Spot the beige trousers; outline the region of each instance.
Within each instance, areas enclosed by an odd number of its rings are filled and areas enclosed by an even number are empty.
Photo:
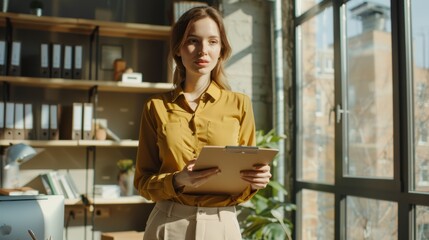
[[[197,207],[184,205],[168,201],[157,202],[148,219],[144,236],[144,240],[238,240],[242,239],[240,229],[237,218],[235,207]]]

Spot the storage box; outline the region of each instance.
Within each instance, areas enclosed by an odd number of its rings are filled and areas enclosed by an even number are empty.
[[[119,198],[120,196],[120,189],[119,185],[95,185],[95,193],[96,197],[107,198]]]
[[[142,73],[132,72],[134,73],[123,73],[122,76],[122,82],[127,83],[141,83],[142,81]]]
[[[101,238],[101,240],[143,240],[143,238],[144,232],[130,231],[124,231],[122,232],[110,232],[102,233]]]

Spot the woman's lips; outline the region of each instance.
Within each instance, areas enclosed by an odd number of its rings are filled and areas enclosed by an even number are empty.
[[[209,61],[201,59],[199,59],[195,61],[196,64],[200,66],[203,66],[208,65]]]

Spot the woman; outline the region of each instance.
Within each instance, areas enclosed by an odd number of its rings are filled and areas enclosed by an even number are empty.
[[[241,173],[241,178],[249,183],[248,188],[237,196],[223,195],[192,195],[181,192],[185,186],[198,187],[220,171],[216,168],[199,171],[192,171],[196,158],[204,145],[239,145],[250,146],[255,145],[255,123],[250,99],[243,94],[232,92],[224,77],[223,63],[230,56],[231,48],[227,39],[222,19],[218,11],[211,7],[196,7],[184,13],[173,27],[170,52],[176,63],[174,78],[175,89],[168,93],[161,94],[151,98],[145,106],[142,117],[134,183],[140,194],[148,199],[153,200],[156,204],[147,222],[144,239],[217,239],[242,239],[235,211],[235,206],[250,199],[258,190],[266,187],[271,176],[269,165],[256,166]]]

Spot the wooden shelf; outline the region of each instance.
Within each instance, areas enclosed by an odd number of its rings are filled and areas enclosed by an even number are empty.
[[[88,199],[92,202],[97,205],[102,205],[123,204],[140,204],[145,203],[149,204],[153,202],[146,199],[140,196],[126,196],[128,197],[112,198],[98,198],[96,197],[94,201],[90,198]],[[65,205],[67,206],[82,205],[82,203],[81,199],[65,199]]]
[[[85,147],[89,146],[106,147],[138,147],[138,140],[124,140],[120,141],[102,140],[0,140],[0,146],[8,146],[11,144],[15,144],[22,143],[27,144],[34,147]]]
[[[0,26],[6,26],[6,19],[10,20],[14,28],[18,28],[27,29],[57,32],[80,34],[90,35],[96,27],[99,27],[99,32],[100,36],[113,37],[125,37],[143,39],[168,40],[170,34],[171,26],[154,25],[134,23],[126,23],[103,21],[86,19],[64,18],[60,17],[40,16],[40,17],[28,14],[6,13],[0,13]]]
[[[0,81],[8,82],[14,85],[19,86],[39,87],[57,89],[67,89],[88,90],[93,87],[97,85],[98,91],[105,92],[112,92],[135,93],[156,93],[168,91],[173,89],[173,83],[161,83],[163,82],[155,83],[148,82],[136,83],[124,83],[122,82],[110,81],[78,80],[54,78],[44,78],[26,77],[4,76],[0,76]]]

